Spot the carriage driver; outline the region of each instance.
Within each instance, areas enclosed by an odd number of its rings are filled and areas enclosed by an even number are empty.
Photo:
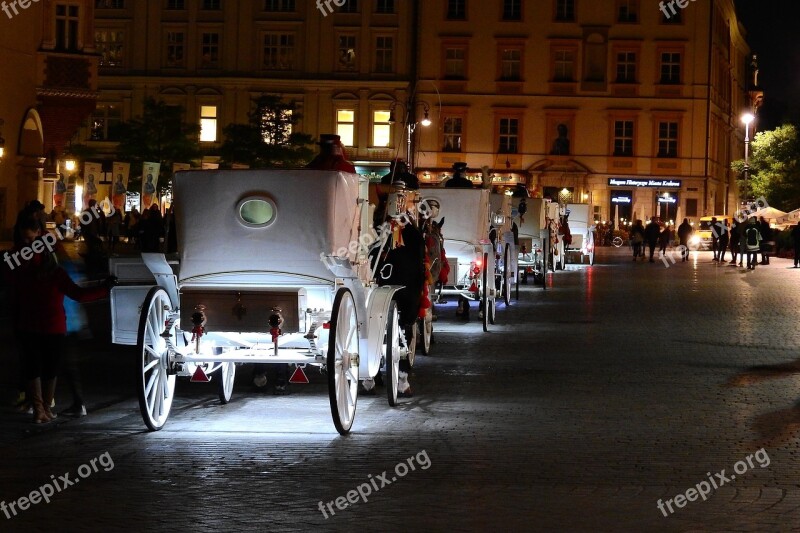
[[[320,134],[320,142],[316,143],[320,146],[320,153],[305,167],[309,169],[320,170],[330,170],[347,172],[355,174],[356,170],[353,164],[347,160],[344,146],[339,135],[331,134]]]

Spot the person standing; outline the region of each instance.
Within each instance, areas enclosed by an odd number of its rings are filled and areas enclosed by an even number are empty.
[[[643,244],[645,239],[645,229],[640,218],[635,222],[630,231],[630,238],[633,249],[633,261],[636,261],[639,256],[644,260]]]
[[[761,247],[762,237],[760,233],[758,223],[755,217],[752,217],[749,222],[744,232],[745,244],[747,251],[747,268],[753,270],[754,270],[758,262],[757,256]]]
[[[654,254],[656,246],[659,240],[660,231],[660,227],[655,216],[654,215],[645,229],[645,240],[649,248],[649,262],[654,263]]]
[[[718,259],[719,245],[718,222],[716,217],[712,217],[709,228],[711,232],[712,244],[712,248],[713,256],[712,261],[717,261]]]
[[[688,257],[689,247],[688,249],[689,240],[693,232],[692,225],[688,222],[688,218],[684,218],[683,222],[682,222],[678,228],[678,236],[680,244],[681,254],[682,258],[682,262],[688,261]]]
[[[666,251],[670,243],[672,237],[672,233],[668,225],[665,226],[659,237],[660,253],[662,258],[666,256]]]
[[[11,289],[9,304],[14,328],[18,335],[24,372],[28,389],[28,398],[33,407],[33,423],[48,423],[57,417],[50,410],[55,394],[56,378],[66,333],[66,314],[64,308],[64,295],[80,302],[92,301],[108,297],[110,285],[114,284],[111,277],[104,286],[87,288],[77,286],[63,268],[59,266],[54,255],[48,252],[37,253],[14,269],[7,269],[5,275],[7,284]],[[17,246],[18,250],[30,250],[35,240],[41,237],[40,225],[34,217],[20,221],[21,247]]]
[[[725,254],[727,250],[730,237],[730,230],[727,219],[724,219],[718,222],[719,232],[719,238],[718,245],[719,249],[718,256],[718,262],[725,262]]]
[[[741,235],[742,228],[742,224],[734,218],[732,224],[730,235],[730,247],[732,258],[730,262],[731,265],[736,265],[737,253],[739,252]]]
[[[769,255],[771,251],[773,232],[768,221],[762,216],[759,221],[759,229],[762,239],[760,246],[760,249],[762,258],[761,265],[769,265]]]
[[[793,242],[794,254],[794,268],[798,268],[800,264],[800,224],[793,226],[791,233],[791,237]]]

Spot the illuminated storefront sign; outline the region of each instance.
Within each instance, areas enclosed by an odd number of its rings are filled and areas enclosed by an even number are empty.
[[[656,179],[619,178],[608,178],[608,186],[619,186],[643,188],[680,188],[682,184],[682,180]]]
[[[621,196],[619,197],[613,197],[611,198],[611,202],[615,204],[630,204],[632,200],[631,197],[627,196]]]

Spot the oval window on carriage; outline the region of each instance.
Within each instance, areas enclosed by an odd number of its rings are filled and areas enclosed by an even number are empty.
[[[269,226],[275,220],[276,214],[276,208],[275,204],[271,199],[263,197],[248,197],[241,200],[237,207],[238,218],[245,226],[257,228]]]

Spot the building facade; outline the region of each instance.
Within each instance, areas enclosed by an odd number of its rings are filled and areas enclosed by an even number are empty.
[[[391,158],[406,156],[408,133],[413,130],[413,162],[422,182],[435,183],[447,176],[453,162],[466,161],[474,174],[488,166],[499,183],[525,182],[535,195],[590,205],[597,220],[644,218],[659,214],[665,220],[734,211],[736,203],[735,177],[728,168],[743,151],[740,112],[748,105],[745,101],[749,50],[731,0],[711,0],[706,3],[654,4],[637,0],[407,0],[348,0],[340,6],[306,0],[163,0],[140,2],[129,0],[93,0],[93,28],[84,47],[95,50],[99,61],[99,100],[81,132],[81,138],[113,160],[117,124],[141,114],[143,100],[149,96],[186,109],[186,121],[201,125],[201,145],[211,153],[221,142],[225,125],[246,122],[255,97],[274,93],[295,104],[302,117],[296,128],[315,137],[323,133],[339,132],[362,173],[381,172]],[[433,123],[428,127],[419,126],[426,111]]]
[[[293,102],[302,117],[296,127],[315,137],[338,130],[347,146],[350,158],[368,164],[379,161],[389,162],[403,129],[387,120],[394,102],[405,102],[407,89],[415,71],[412,2],[385,0],[347,1],[341,8],[329,2],[329,9],[307,0],[164,0],[143,2],[128,0],[97,1],[95,44],[100,55],[100,102],[83,135],[93,147],[113,153],[116,123],[141,114],[143,99],[150,97],[185,108],[187,121],[201,125],[201,146],[210,153],[223,142],[223,128],[232,123],[246,124],[255,99],[264,94],[278,94],[287,102]]]
[[[420,97],[429,102],[441,102],[441,117],[436,117],[437,129],[422,133],[417,171],[423,181],[436,181],[447,176],[453,161],[466,161],[471,169],[489,166],[502,184],[525,180],[534,193],[574,203],[589,203],[597,220],[634,219],[658,215],[665,220],[734,211],[737,194],[730,161],[741,157],[743,132],[738,117],[747,105],[744,100],[749,50],[731,0],[688,3],[686,7],[635,0],[560,0],[518,1],[432,0],[421,3],[419,81]]]
[[[71,141],[94,108],[97,95],[97,58],[94,52],[93,1],[85,0],[52,1],[44,0],[40,2],[9,4],[0,15],[0,61],[5,71],[0,98],[0,137],[4,138],[4,156],[0,162],[0,240],[9,240],[17,211],[28,201],[38,199],[43,202],[49,212],[52,208],[53,188],[60,172],[66,173],[63,162]]]

